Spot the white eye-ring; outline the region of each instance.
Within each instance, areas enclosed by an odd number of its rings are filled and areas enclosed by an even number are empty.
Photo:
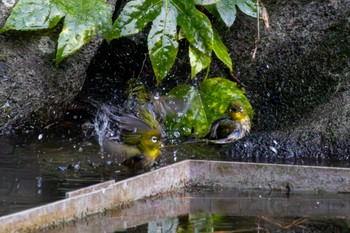
[[[153,135],[151,139],[153,143],[156,143],[158,141],[158,137],[154,136]]]

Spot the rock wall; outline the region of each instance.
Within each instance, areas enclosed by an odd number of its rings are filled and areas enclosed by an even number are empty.
[[[59,120],[65,112],[65,108],[69,105],[82,88],[86,75],[86,70],[90,62],[102,41],[100,37],[95,38],[75,54],[64,61],[58,66],[55,65],[55,56],[57,39],[60,31],[58,26],[53,30],[49,30],[26,32],[19,32],[13,31],[0,34],[0,83],[1,87],[0,92],[0,134],[8,133],[16,129],[25,130],[33,128],[29,126],[36,126],[43,127]],[[12,0],[4,0],[0,2],[0,27],[3,26],[13,7],[16,1]],[[25,124],[30,127],[24,127]],[[111,3],[116,3],[112,0]]]
[[[232,54],[238,75],[244,85],[255,111],[253,134],[234,145],[228,150],[227,155],[235,158],[239,157],[284,159],[290,158],[337,159],[349,161],[350,135],[350,42],[350,7],[350,1],[344,0],[314,1],[293,0],[291,1],[264,1],[270,17],[271,30],[267,32],[262,25],[260,31],[261,35],[255,61],[251,61],[252,53],[257,32],[256,25],[256,20],[243,16],[239,17],[233,29],[226,33],[224,39]],[[220,73],[219,69],[212,72]]]
[[[257,32],[256,20],[245,16],[239,17],[232,30],[226,31],[224,36],[225,44],[229,46],[237,73],[253,103],[256,113],[255,130],[267,130],[284,129],[292,125],[310,114],[317,105],[327,102],[337,94],[349,88],[350,63],[348,57],[350,46],[346,41],[350,38],[350,24],[349,20],[350,10],[350,1],[344,0],[314,1],[293,0],[291,1],[264,1],[269,14],[271,30],[267,32],[262,23],[260,29],[261,39],[258,43],[258,48],[255,62],[251,61],[252,53]]]

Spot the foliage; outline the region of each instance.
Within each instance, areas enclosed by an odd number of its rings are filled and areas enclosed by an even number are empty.
[[[212,52],[232,71],[232,62],[228,52],[218,33],[216,32],[207,16],[196,5],[204,7],[215,6],[216,10],[227,26],[231,26],[235,20],[237,7],[246,14],[256,18],[256,1],[252,0],[136,0],[128,1],[112,26],[112,7],[102,0],[19,0],[3,28],[1,28],[0,32],[11,30],[33,30],[53,28],[62,20],[64,25],[59,36],[56,57],[56,64],[60,63],[63,59],[71,55],[92,39],[98,32],[109,41],[113,39],[138,33],[150,23],[152,23],[148,36],[148,48],[151,61],[158,83],[166,76],[174,63],[178,50],[179,31],[178,25],[181,29],[181,33],[189,41],[189,55],[192,77],[210,65]]]
[[[165,123],[165,130],[170,135],[175,137],[186,136],[192,136],[198,138],[204,137],[208,132],[213,121],[224,116],[228,107],[231,102],[240,101],[247,111],[251,120],[253,117],[252,107],[241,89],[237,87],[237,84],[229,80],[220,77],[204,80],[198,88],[184,84],[176,87],[169,92],[169,95],[174,97],[176,99],[185,103],[185,107],[180,111],[169,115]]]
[[[11,30],[30,30],[47,29],[52,28],[58,24],[60,20],[63,20],[63,27],[58,39],[58,43],[56,57],[56,64],[60,63],[65,58],[71,55],[81,48],[85,44],[91,40],[97,33],[106,34],[110,27],[111,23],[112,7],[101,0],[40,0],[20,0],[14,8],[12,12],[3,28],[0,29],[0,32]]]
[[[219,35],[212,26],[210,21],[206,15],[197,9],[196,5],[207,5],[216,4],[216,8],[224,22],[230,27],[233,23],[236,13],[236,6],[245,13],[252,16],[256,16],[256,8],[253,7],[255,3],[251,0],[161,0],[157,1],[153,0],[132,0],[127,3],[114,23],[112,30],[107,39],[109,40],[138,33],[152,21],[152,25],[148,37],[148,45],[149,53],[152,64],[158,83],[165,77],[173,65],[177,55],[178,49],[178,39],[179,39],[177,26],[181,27],[182,33],[189,43],[189,54],[191,69],[191,76],[193,77],[199,72],[208,67],[211,61],[212,50],[222,62],[232,71],[232,62],[228,52]]]
[[[147,42],[149,54],[158,84],[166,76],[173,65],[177,56],[179,45],[178,41],[183,37],[188,41],[189,46],[188,50],[192,77],[210,65],[213,51],[218,58],[232,71],[232,61],[228,52],[218,33],[212,25],[207,15],[203,13],[206,9],[215,15],[219,15],[223,22],[228,26],[232,25],[236,17],[236,7],[249,16],[257,17],[256,1],[252,0],[134,0],[128,1],[112,25],[112,7],[102,0],[19,0],[3,28],[0,29],[0,33],[9,30],[29,30],[50,29],[62,22],[62,30],[59,36],[56,57],[56,65],[64,59],[74,53],[93,38],[98,32],[108,41],[121,37],[128,36],[138,33],[151,23]],[[185,103],[185,107],[174,115],[170,115],[165,123],[166,130],[176,137],[186,135],[191,135],[198,138],[207,134],[213,121],[224,116],[226,110],[231,102],[238,101],[242,102],[252,120],[252,109],[242,90],[238,88],[236,84],[223,78],[212,78],[204,81],[198,88],[187,85],[181,85],[175,88],[170,92],[170,96]]]

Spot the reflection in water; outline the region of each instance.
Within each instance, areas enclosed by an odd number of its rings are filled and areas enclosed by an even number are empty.
[[[227,232],[291,232],[349,232],[350,228],[350,196],[345,194],[323,194],[308,192],[294,192],[288,197],[282,191],[240,189],[216,187],[194,187],[189,190],[150,199],[141,200],[121,208],[112,210],[100,215],[91,216],[73,223],[68,223],[48,232],[53,233],[88,232],[111,232],[166,233]]]

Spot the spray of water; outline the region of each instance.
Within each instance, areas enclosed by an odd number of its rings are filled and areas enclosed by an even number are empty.
[[[116,125],[117,119],[118,121],[118,116],[113,113],[117,111],[115,107],[106,104],[102,104],[99,108],[96,114],[94,121],[93,120],[94,131],[98,139],[99,145],[102,146],[103,140],[107,138],[117,140],[119,140],[119,134],[115,131],[119,128]]]

